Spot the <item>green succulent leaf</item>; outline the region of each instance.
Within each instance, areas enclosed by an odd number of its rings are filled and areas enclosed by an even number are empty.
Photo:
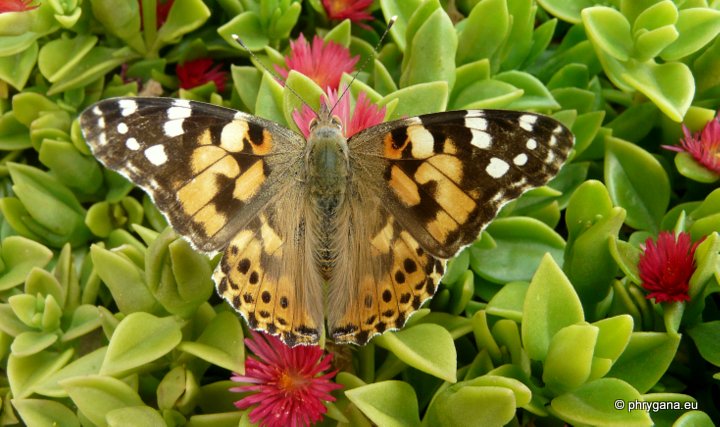
[[[389,426],[419,426],[418,405],[415,392],[409,384],[399,381],[385,381],[354,388],[345,392],[345,396],[354,404],[373,422],[378,425]]]
[[[169,352],[180,343],[182,337],[178,321],[171,317],[159,318],[146,313],[132,313],[123,319],[116,328],[110,341],[107,352],[100,370],[100,374],[120,376],[126,374],[132,370],[161,357]]]

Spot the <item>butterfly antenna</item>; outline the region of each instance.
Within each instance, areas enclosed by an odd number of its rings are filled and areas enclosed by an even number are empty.
[[[374,59],[374,56],[368,56],[362,64],[360,68],[356,71],[351,80],[342,93],[338,98],[336,102],[330,110],[330,115],[341,100],[346,94],[358,76],[361,71],[369,64],[370,60]],[[378,42],[373,50],[374,53],[378,51],[384,39],[397,19],[396,14],[389,19],[388,23],[384,32],[381,36]]]
[[[246,50],[250,55],[261,67],[264,70],[277,80],[281,82],[286,83],[284,79],[277,73],[265,65],[244,43],[240,37],[236,34],[231,34],[232,38]],[[285,84],[285,88],[287,89],[298,98],[301,102],[312,110],[317,116],[318,114],[293,88]]]

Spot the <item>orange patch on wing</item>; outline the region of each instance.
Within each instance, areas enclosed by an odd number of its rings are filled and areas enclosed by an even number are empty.
[[[252,141],[252,149],[254,154],[259,155],[266,155],[271,151],[273,143],[272,134],[267,130],[263,128],[263,133],[262,140],[258,144],[256,141]]]
[[[453,220],[459,223],[465,223],[471,213],[477,206],[474,200],[464,192],[452,181],[447,178],[456,179],[450,171],[443,170],[441,172],[429,163],[425,163],[420,166],[415,174],[415,178],[421,185],[433,181],[437,184],[433,196],[434,200],[451,216]]]
[[[233,197],[245,202],[256,194],[264,182],[266,177],[264,175],[263,160],[257,161],[237,178],[235,182],[235,187],[233,193]]]
[[[409,207],[417,205],[421,200],[417,184],[409,177],[397,166],[393,165],[391,168],[391,177],[389,183],[394,192],[405,206]]]
[[[209,203],[219,190],[216,183],[217,175],[224,175],[230,177],[236,177],[239,173],[239,167],[236,161],[227,155],[211,167],[206,169],[184,185],[177,191],[177,197],[182,203],[183,209],[187,214],[192,215]]]
[[[398,159],[402,158],[402,152],[410,140],[407,139],[401,143],[403,144],[396,148],[397,144],[391,133],[387,133],[384,139],[384,156],[389,159]]]
[[[428,223],[427,228],[433,238],[438,242],[442,244],[447,240],[449,233],[457,229],[458,225],[445,211],[439,211],[436,215],[435,219]]]
[[[209,236],[214,236],[227,222],[227,217],[223,214],[217,211],[214,204],[208,204],[195,214],[193,218],[196,222],[203,226],[205,233]]]

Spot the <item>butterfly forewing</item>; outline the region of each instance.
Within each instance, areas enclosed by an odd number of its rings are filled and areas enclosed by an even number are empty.
[[[364,131],[350,139],[349,146],[358,171],[369,170],[364,164],[379,163],[373,176],[363,176],[363,180],[380,179],[383,204],[396,218],[400,225],[410,231],[424,249],[437,257],[448,258],[476,239],[481,230],[494,218],[501,207],[528,190],[545,184],[554,176],[567,158],[573,144],[573,137],[568,129],[555,120],[545,116],[528,113],[500,110],[470,110],[431,114],[387,123]]]
[[[176,230],[189,239],[194,246],[206,252],[222,250],[241,227],[250,221],[278,190],[278,177],[287,175],[297,161],[304,142],[299,136],[276,124],[241,112],[208,104],[169,98],[121,98],[100,101],[80,116],[81,128],[96,157],[108,167],[119,172],[148,192]]]

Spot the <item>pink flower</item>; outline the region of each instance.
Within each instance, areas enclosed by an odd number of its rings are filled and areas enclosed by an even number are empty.
[[[330,89],[327,94],[324,101],[329,110],[335,106],[332,111],[333,115],[338,116],[343,124],[343,135],[347,138],[364,129],[382,123],[384,119],[386,111],[385,107],[380,108],[370,102],[365,93],[360,92],[354,109],[351,114],[350,99],[350,95],[346,94],[335,107],[338,100],[338,91]],[[316,113],[308,106],[304,105],[301,113],[297,111],[293,111],[293,119],[302,133],[306,138],[310,135],[309,124],[316,117]]]
[[[323,350],[317,346],[298,346],[291,348],[282,343],[278,338],[252,331],[252,339],[245,339],[246,346],[254,353],[255,357],[247,357],[245,363],[246,375],[234,375],[231,380],[250,384],[230,389],[233,392],[253,392],[234,404],[242,410],[256,405],[249,415],[250,421],[269,427],[276,427],[310,425],[320,421],[327,410],[323,402],[336,400],[329,392],[343,387],[330,381],[337,371],[322,374],[331,367],[332,355],[328,354],[323,357]]]
[[[694,258],[695,250],[700,242],[692,243],[690,236],[687,232],[681,232],[676,236],[667,231],[659,233],[656,244],[651,238],[646,239],[644,251],[639,258],[638,267],[643,288],[651,292],[645,297],[649,299],[654,298],[656,303],[669,301],[673,302],[689,300],[689,281],[696,268]]]
[[[711,171],[720,174],[720,114],[707,123],[701,132],[691,133],[687,127],[683,124],[683,131],[685,138],[680,140],[681,146],[662,146],[666,149],[678,152],[687,152],[699,163]]]
[[[11,12],[20,12],[27,11],[38,8],[39,4],[34,5],[31,3],[35,0],[0,0],[0,13]]]
[[[190,89],[204,84],[211,81],[214,82],[218,92],[223,92],[227,76],[226,72],[220,70],[222,64],[218,64],[213,67],[213,61],[208,58],[202,58],[176,65],[176,72],[180,82],[180,87],[184,89]]]
[[[374,18],[368,13],[367,9],[373,4],[373,0],[360,0],[356,1],[352,0],[322,0],[323,6],[329,18],[333,20],[340,20],[349,19],[353,22],[358,23],[362,21],[372,20]],[[370,28],[364,24],[359,24],[366,28]]]
[[[286,79],[290,70],[295,70],[314,80],[322,88],[330,87],[336,89],[344,72],[352,73],[354,65],[359,61],[359,56],[351,57],[348,49],[332,41],[325,43],[317,34],[313,39],[311,46],[302,35],[295,42],[290,41],[291,50],[290,55],[285,58],[287,69],[275,66],[277,72]]]

